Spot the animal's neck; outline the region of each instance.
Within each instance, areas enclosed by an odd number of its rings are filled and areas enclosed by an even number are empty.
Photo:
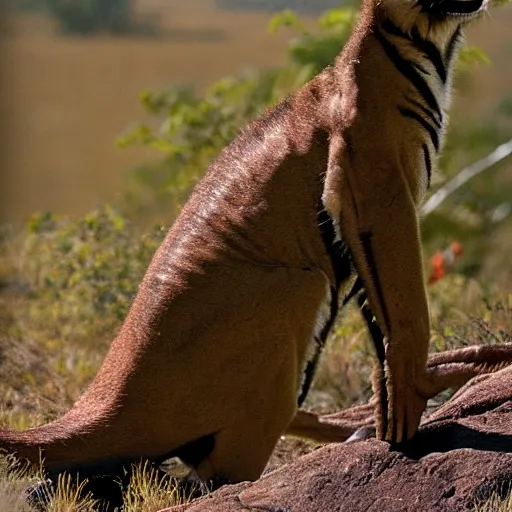
[[[398,45],[402,48],[402,56],[405,51],[411,60],[415,61],[419,67],[423,62],[424,68],[419,70],[424,74],[427,74],[444,86],[449,86],[452,72],[461,40],[461,27],[454,28],[452,32],[437,40],[432,40],[421,34],[420,30],[416,26],[407,31],[402,28],[389,17],[385,17],[376,25],[376,33],[378,37],[385,37]]]
[[[370,37],[374,30],[376,25],[375,14],[375,9],[371,2],[363,2],[360,13],[359,19],[353,30],[350,38],[345,45],[342,51],[336,60],[335,67],[338,71],[342,71],[346,69],[348,64],[350,68],[350,63],[358,60],[363,52],[365,41]]]
[[[367,41],[376,38],[381,44],[383,37],[392,43],[396,52],[405,60],[413,61],[418,65],[423,62],[425,66],[424,72],[440,81],[440,86],[449,88],[451,84],[450,80],[458,52],[461,46],[463,38],[462,29],[460,25],[449,30],[436,29],[429,37],[421,33],[419,27],[404,28],[382,9],[371,2],[366,2],[362,8],[360,18],[350,39],[337,59],[335,67],[340,71],[346,70],[359,62],[366,52],[365,48]],[[396,63],[394,53],[392,61]]]
[[[420,29],[404,32],[386,13],[376,9],[364,11],[352,37],[336,62],[335,70],[343,99],[340,108],[345,128],[344,139],[349,148],[358,148],[351,153],[353,158],[362,161],[366,158],[378,158],[389,166],[406,166],[409,187],[415,202],[420,204],[429,185],[442,144],[450,101],[451,75],[460,38],[460,30],[455,28],[453,33],[444,33],[445,37],[438,44],[422,36]],[[392,150],[389,143],[399,137],[402,142]],[[373,127],[373,134],[366,130],[370,119]],[[380,101],[372,101],[377,96]]]

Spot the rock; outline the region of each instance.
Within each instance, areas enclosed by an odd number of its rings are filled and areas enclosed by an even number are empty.
[[[372,439],[358,442],[327,445],[267,474],[255,482],[248,482],[224,487],[208,496],[186,505],[169,508],[165,512],[430,512],[450,512],[471,510],[494,493],[505,497],[512,486],[512,367],[490,375],[477,377],[464,386],[454,397],[424,421],[417,436],[399,451],[395,451],[386,443]]]

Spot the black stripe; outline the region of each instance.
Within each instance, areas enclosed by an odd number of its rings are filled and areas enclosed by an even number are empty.
[[[417,48],[424,53],[434,66],[439,77],[443,83],[446,83],[447,77],[447,71],[443,57],[438,47],[433,43],[421,37],[417,27],[414,27],[411,33],[412,39]]]
[[[377,357],[381,365],[384,366],[385,361],[385,357],[384,336],[376,321],[373,313],[368,303],[366,293],[364,292],[358,296],[357,302],[375,347]]]
[[[342,240],[336,240],[336,233],[332,219],[323,206],[319,204],[317,215],[319,229],[325,246],[330,257],[335,278],[335,283],[336,289],[339,289],[340,284],[346,280],[352,274],[352,261],[348,247]]]
[[[437,129],[433,126],[424,118],[419,114],[411,109],[403,108],[399,108],[399,111],[403,116],[411,118],[415,120],[423,126],[430,136],[435,149],[438,152],[440,148],[440,144],[439,135]]]
[[[315,375],[319,360],[329,333],[335,321],[338,311],[338,292],[336,288],[332,287],[331,290],[330,315],[326,323],[320,333],[319,337],[315,337],[315,351],[312,358],[308,361],[304,372],[304,376],[300,394],[299,394],[297,402],[299,407],[302,405],[308,393],[313,381]]]
[[[373,343],[376,353],[379,365],[377,373],[374,369],[372,377],[375,385],[379,385],[374,390],[379,400],[380,411],[380,419],[384,424],[384,432],[388,431],[388,402],[389,398],[387,390],[387,380],[385,370],[385,364],[386,356],[384,342],[384,336],[380,328],[375,319],[367,300],[366,294],[364,291],[357,297],[358,305],[364,319]],[[379,380],[375,384],[375,379]]]
[[[389,317],[384,299],[384,296],[379,277],[376,269],[376,265],[371,243],[372,237],[373,236],[371,232],[361,232],[359,236],[362,244],[365,255],[365,257],[370,273],[370,278],[375,286],[379,301],[382,309],[382,313],[384,317],[384,321],[387,329],[389,326]]]
[[[427,188],[430,188],[431,182],[432,162],[429,150],[427,145],[423,143],[422,148],[424,153],[425,167],[426,165],[427,175],[428,179]]]
[[[447,47],[446,56],[446,61],[450,66],[453,59],[456,50],[461,40],[462,30],[460,25],[456,30],[449,43]]]
[[[380,30],[376,30],[375,35],[382,46],[387,56],[393,63],[398,71],[406,78],[410,81],[428,105],[441,119],[442,113],[436,98],[425,79],[419,74],[414,65],[400,54],[393,43],[388,40],[382,33]]]
[[[383,21],[381,25],[384,30],[390,34],[394,36],[398,37],[411,41],[411,38],[400,28],[389,19],[387,19]]]
[[[318,337],[314,340],[316,344],[314,353],[312,357],[307,363],[304,372],[304,376],[300,393],[298,397],[298,406],[300,407],[304,401],[308,393],[315,375],[317,366],[324,346],[329,333],[335,321],[338,311],[338,291],[341,284],[351,275],[353,267],[350,252],[347,245],[341,241],[336,241],[336,233],[332,219],[322,205],[319,205],[317,214],[318,218],[318,224],[321,235],[327,251],[331,259],[335,280],[335,285],[331,287],[331,291],[330,314]]]
[[[343,307],[354,298],[357,294],[363,290],[364,286],[362,279],[358,276],[351,289],[348,294],[344,297],[342,304],[342,308]]]
[[[414,61],[411,61],[411,65],[418,71],[422,74],[424,75],[431,76],[431,74],[423,65],[418,62]]]
[[[421,36],[417,27],[413,28],[410,35],[405,33],[389,19],[387,19],[382,24],[382,28],[391,35],[404,39],[410,42],[428,58],[434,66],[439,77],[445,84],[447,77],[447,72],[442,55],[438,47],[433,43],[425,39]],[[430,74],[430,73],[417,63],[416,65],[423,73]]]
[[[436,118],[435,113],[426,107],[421,103],[412,98],[407,98],[408,102],[418,110],[419,110],[424,114],[426,118],[432,121],[439,130],[441,130],[443,122],[443,118],[439,119]]]
[[[302,385],[300,393],[297,399],[297,406],[300,407],[302,406],[306,398],[311,386],[312,382],[314,378],[322,350],[321,345],[316,338],[315,341],[317,342],[315,352],[311,360],[308,361],[306,367],[304,371],[304,376]]]

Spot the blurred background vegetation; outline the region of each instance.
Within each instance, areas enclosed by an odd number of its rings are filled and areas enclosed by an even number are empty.
[[[0,40],[0,141],[0,165],[2,170],[0,248],[0,423],[20,428],[52,418],[66,410],[83,390],[96,371],[131,302],[149,259],[210,162],[235,136],[240,127],[296,89],[330,63],[346,41],[357,16],[357,5],[335,1],[249,0],[26,0],[19,2],[4,0]],[[465,251],[449,274],[430,287],[433,350],[473,343],[512,341],[512,160],[507,159],[469,181],[422,222],[426,275],[431,272],[430,257],[457,240]],[[434,192],[466,166],[512,138],[512,32],[512,8],[510,4],[497,9],[470,31],[471,44],[462,53],[455,81],[454,108],[440,169],[433,181]],[[325,409],[349,406],[368,397],[371,350],[357,312],[349,308],[335,329],[308,404]]]
[[[27,11],[37,11],[44,12],[55,18],[61,31],[68,33],[88,34],[104,30],[116,32],[129,29],[133,5],[131,0],[110,0],[106,1],[98,0],[22,0],[16,5],[13,1],[11,6]]]

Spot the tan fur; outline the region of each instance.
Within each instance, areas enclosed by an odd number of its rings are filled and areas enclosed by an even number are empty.
[[[365,0],[359,24],[333,68],[328,68],[301,90],[248,126],[209,168],[151,262],[129,314],[93,383],[68,413],[53,423],[22,432],[0,432],[0,446],[37,461],[41,450],[47,468],[54,472],[146,457],[159,461],[196,441],[210,437],[212,444],[204,453],[190,448],[200,479],[222,476],[232,481],[258,478],[277,440],[297,414],[297,396],[307,389],[317,356],[334,318],[339,293],[352,285],[356,271],[362,280],[369,302],[385,339],[385,361],[381,359],[383,383],[375,383],[383,416],[378,435],[397,442],[413,436],[435,381],[435,372],[426,371],[429,319],[422,270],[417,211],[428,184],[427,169],[436,159],[433,137],[443,138],[444,116],[432,135],[421,123],[397,110],[412,98],[426,123],[431,123],[426,96],[400,71],[378,36],[389,21],[406,32],[403,37],[386,33],[386,40],[424,70],[420,73],[443,113],[448,102],[453,55],[448,59],[449,46],[465,17],[429,15],[420,4],[407,0]],[[415,47],[414,28],[442,53],[447,79],[442,84],[426,52]]]
[[[418,206],[425,194],[427,158],[433,166],[433,150],[439,151],[443,128],[435,132],[437,143],[423,123],[434,126],[436,120],[443,124],[450,93],[450,69],[443,68],[447,77],[441,81],[435,62],[426,57],[426,49],[417,49],[413,39],[427,36],[426,45],[434,46],[442,57],[453,49],[452,42],[460,29],[460,16],[445,16],[434,20],[426,18],[416,2],[392,0],[385,0],[371,11],[367,4],[363,17],[373,29],[371,33],[359,30],[338,59],[337,66],[343,87],[339,93],[341,107],[336,111],[345,129],[332,134],[323,200],[329,214],[337,223],[341,238],[350,246],[358,273],[363,280],[369,303],[386,338],[385,365],[379,377],[385,379],[385,389],[378,384],[374,387],[378,392],[385,391],[380,404],[386,404],[378,429],[379,437],[398,442],[413,437],[434,383],[433,376],[425,368],[429,335],[429,316],[422,267],[418,214]],[[398,43],[403,47],[399,63],[389,58]],[[396,116],[404,109],[415,112],[422,122],[408,116]],[[380,93],[378,103],[366,100],[376,90]],[[407,75],[420,78],[425,93]],[[403,71],[404,62],[411,65],[408,73]],[[349,107],[341,109],[349,93]]]

